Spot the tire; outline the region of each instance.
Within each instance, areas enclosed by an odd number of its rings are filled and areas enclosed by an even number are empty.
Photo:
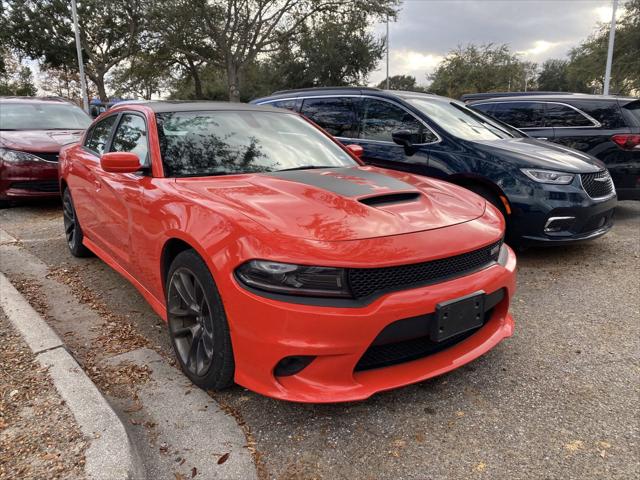
[[[177,255],[171,264],[167,276],[165,289],[169,332],[173,349],[182,370],[191,381],[202,389],[220,390],[233,385],[235,365],[228,323],[221,298],[212,276],[204,261],[194,250],[185,250]]]
[[[89,257],[94,254],[86,247],[82,243],[84,236],[80,225],[77,216],[69,188],[66,188],[63,193],[62,203],[63,207],[63,212],[65,235],[68,247],[72,255],[76,257]]]
[[[473,184],[471,185],[465,185],[465,189],[466,188],[481,196],[486,200],[499,209],[506,221],[507,217],[506,211],[504,205],[500,199],[497,194],[487,187],[481,185]]]

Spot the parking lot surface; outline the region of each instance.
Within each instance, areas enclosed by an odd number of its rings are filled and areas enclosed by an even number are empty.
[[[541,479],[628,479],[640,476],[640,202],[620,202],[614,229],[602,239],[581,245],[529,250],[519,254],[518,293],[511,306],[516,322],[515,335],[478,360],[454,372],[420,384],[377,395],[364,402],[332,405],[301,405],[269,399],[237,387],[212,395],[242,427],[261,478],[392,479],[455,479],[460,478]],[[48,267],[50,280],[63,282],[102,317],[112,315],[122,319],[170,364],[171,352],[166,329],[132,286],[98,259],[75,259],[68,253],[62,233],[62,219],[59,205],[31,205],[0,211],[0,226],[19,241],[9,249],[0,250],[0,267],[15,282],[38,284],[27,265],[35,259]],[[50,316],[47,320],[67,338],[88,338],[70,343],[70,348],[89,350],[94,347],[80,325]],[[61,296],[41,299],[35,286],[27,297],[44,311],[70,300]],[[216,426],[199,424],[191,426],[195,431]]]

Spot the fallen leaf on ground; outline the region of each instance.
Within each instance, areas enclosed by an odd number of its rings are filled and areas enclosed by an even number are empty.
[[[197,474],[197,468],[195,467],[193,467],[191,471],[191,478],[194,478]]]
[[[230,454],[228,453],[226,453],[221,456],[220,457],[217,462],[218,464],[219,465],[225,463],[228,459]]]
[[[584,448],[584,444],[583,441],[579,440],[575,440],[573,441],[568,443],[564,445],[564,448],[570,452],[575,452]]]
[[[480,473],[485,471],[487,466],[485,462],[482,461],[473,467],[473,469],[474,471]]]

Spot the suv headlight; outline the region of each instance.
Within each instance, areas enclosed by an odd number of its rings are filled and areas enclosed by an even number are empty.
[[[570,184],[573,180],[575,176],[574,174],[549,170],[533,169],[521,169],[522,172],[535,182],[549,184]]]
[[[46,162],[42,159],[41,158],[26,152],[12,150],[4,148],[0,148],[0,161],[12,164],[30,163],[37,162]]]
[[[244,284],[257,289],[275,293],[303,296],[326,297],[352,297],[346,281],[346,270],[341,268],[299,265],[260,260],[252,260],[243,264],[236,269],[236,276]]]

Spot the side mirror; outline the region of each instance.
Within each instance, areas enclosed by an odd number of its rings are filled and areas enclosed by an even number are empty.
[[[393,142],[399,145],[406,147],[411,147],[415,142],[416,138],[415,134],[408,130],[400,130],[398,131],[392,132],[392,138]]]
[[[355,144],[350,144],[345,146],[346,149],[350,151],[353,155],[359,159],[363,156],[364,152],[364,150],[362,146]]]
[[[142,167],[139,159],[136,154],[129,152],[110,152],[102,155],[100,161],[100,166],[105,172],[118,173],[134,173],[140,171]]]

